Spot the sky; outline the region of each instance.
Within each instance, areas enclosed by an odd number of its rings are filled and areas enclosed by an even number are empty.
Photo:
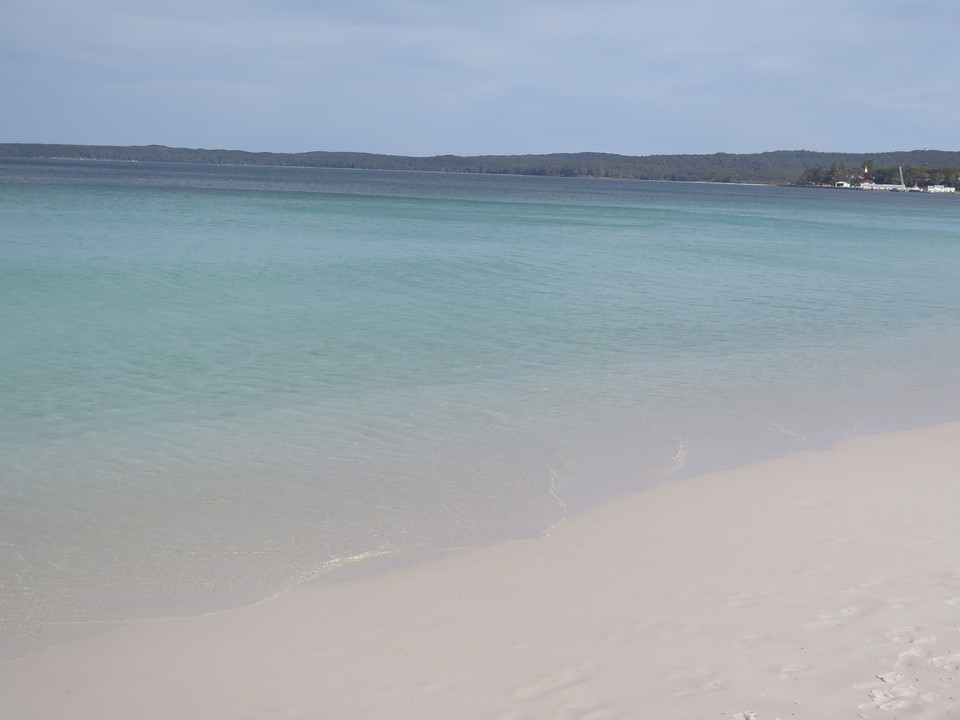
[[[960,150],[960,1],[947,0],[405,0],[0,0],[0,141],[221,148],[279,152],[356,151],[416,156],[543,153],[592,151],[640,155],[791,150],[866,152],[918,149]]]

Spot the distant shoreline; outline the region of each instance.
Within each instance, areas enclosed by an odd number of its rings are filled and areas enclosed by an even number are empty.
[[[658,182],[715,185],[734,185],[760,187],[796,187],[796,185],[787,183],[726,181],[706,180],[675,180],[603,176],[548,176],[525,173],[516,173],[500,172],[496,173],[462,170],[430,170],[387,168],[362,168],[332,167],[316,165],[279,165],[240,163],[221,163],[162,160],[119,160],[103,158],[52,157],[16,157],[0,156],[0,163],[7,161],[41,161],[91,163],[156,164],[179,165],[192,165],[212,167],[235,167],[268,168],[296,170],[337,170],[365,172],[430,173],[435,174],[497,176],[517,178],[535,178],[550,177],[558,179],[602,181],[619,180],[627,180],[641,182]]]
[[[960,167],[960,152],[931,150],[873,153],[829,153],[810,151],[775,151],[751,154],[667,155],[635,156],[590,152],[518,155],[494,155],[472,156],[441,155],[426,157],[397,156],[370,153],[318,151],[295,153],[254,152],[239,150],[176,148],[159,145],[125,146],[10,143],[0,143],[0,159],[92,160],[122,162],[169,162],[199,164],[416,171],[604,179],[625,179],[767,185],[797,185],[800,177],[809,169],[836,164],[860,166],[866,159],[877,166]]]

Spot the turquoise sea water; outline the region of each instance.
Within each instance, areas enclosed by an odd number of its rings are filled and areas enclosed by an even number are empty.
[[[960,197],[665,183],[297,169],[36,161],[0,162],[0,653],[9,655],[113,621],[233,607],[269,596],[350,558],[383,552],[469,545],[534,535],[589,505],[676,476],[824,444],[854,433],[916,425],[960,417]]]

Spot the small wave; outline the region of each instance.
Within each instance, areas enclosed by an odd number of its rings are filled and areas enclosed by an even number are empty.
[[[663,466],[664,477],[668,477],[680,470],[684,467],[687,461],[688,451],[686,443],[681,439],[678,438],[675,452],[670,456]]]

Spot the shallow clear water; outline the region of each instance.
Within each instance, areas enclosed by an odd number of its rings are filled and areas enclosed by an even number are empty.
[[[0,163],[0,605],[0,643],[17,651],[100,622],[220,608],[264,598],[345,559],[369,553],[477,543],[538,534],[573,511],[669,477],[823,444],[852,433],[955,419],[960,397],[960,201],[953,197],[758,187],[277,168],[22,161]]]

